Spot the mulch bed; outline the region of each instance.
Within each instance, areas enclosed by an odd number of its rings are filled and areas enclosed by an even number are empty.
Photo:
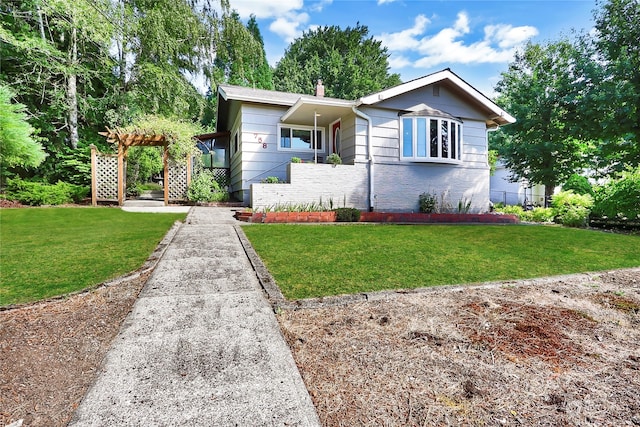
[[[0,427],[19,420],[24,420],[23,426],[65,426],[92,382],[105,354],[118,331],[122,322],[129,312],[148,276],[149,272],[135,278],[62,299],[47,301],[8,310],[0,311]]]
[[[394,296],[387,299],[330,307],[283,311],[278,318],[324,426],[561,425],[640,426],[640,269],[635,269],[570,280],[476,288],[444,289]]]

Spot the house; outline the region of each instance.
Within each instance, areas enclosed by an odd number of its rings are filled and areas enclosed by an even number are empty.
[[[429,192],[454,207],[461,201],[471,202],[471,212],[488,212],[490,199],[487,131],[514,122],[514,118],[450,70],[446,69],[355,100],[347,100],[325,97],[322,83],[318,82],[315,96],[254,89],[222,84],[218,88],[217,139],[215,147],[226,147],[229,166],[230,191],[233,197],[258,210],[280,206],[321,203],[335,207],[354,207],[362,210],[394,212],[418,212],[419,194]],[[342,165],[323,164],[334,153],[340,155]],[[284,183],[261,183],[268,177],[276,177]],[[302,163],[291,163],[293,157],[301,158]]]

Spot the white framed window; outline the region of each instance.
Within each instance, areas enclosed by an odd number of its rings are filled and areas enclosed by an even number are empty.
[[[401,133],[400,148],[400,158],[405,161],[426,162],[457,163],[461,162],[462,134],[462,125],[461,121],[448,118],[424,116],[400,117],[400,129]]]
[[[286,125],[282,124],[278,126],[278,150],[286,150],[306,152],[314,152],[312,151],[324,152],[324,128],[317,127],[315,138],[314,135],[314,127],[312,126]]]

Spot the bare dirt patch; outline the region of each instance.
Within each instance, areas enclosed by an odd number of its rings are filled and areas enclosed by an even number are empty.
[[[591,276],[482,287],[435,289],[426,292],[390,295],[386,298],[340,306],[282,311],[278,318],[324,426],[559,425],[640,426],[640,268]]]
[[[66,425],[92,382],[105,354],[136,299],[150,273],[146,272],[139,276],[91,291],[62,299],[43,302],[8,310],[0,311],[0,427],[21,419],[25,421],[23,426],[42,426],[53,427]]]

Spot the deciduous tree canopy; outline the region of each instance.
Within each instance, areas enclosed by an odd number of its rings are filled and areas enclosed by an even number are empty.
[[[574,40],[562,40],[541,45],[530,43],[515,58],[496,87],[499,97],[496,101],[519,120],[492,136],[491,143],[511,170],[514,179],[525,178],[534,183],[544,184],[549,196],[554,186],[561,184],[573,174],[587,170],[603,175],[612,175],[628,167],[640,165],[640,51],[637,41],[640,37],[640,0],[609,0],[597,4],[601,7],[595,13],[597,33],[581,34]]]

